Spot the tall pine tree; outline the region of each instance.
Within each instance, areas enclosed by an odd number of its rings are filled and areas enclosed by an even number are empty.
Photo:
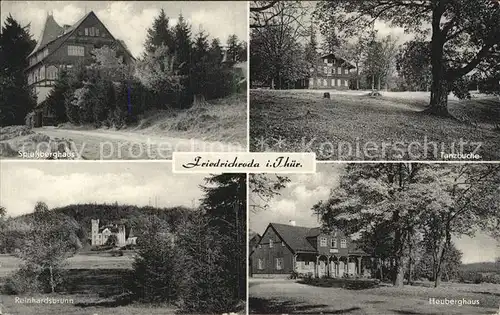
[[[174,29],[175,37],[175,54],[176,58],[175,63],[175,69],[178,69],[181,75],[187,75],[189,72],[191,60],[192,47],[191,32],[191,27],[181,14],[180,14],[176,25]]]
[[[147,37],[145,45],[146,52],[152,53],[159,47],[163,45],[168,47],[170,52],[174,52],[175,48],[174,37],[170,28],[169,23],[169,19],[166,15],[164,9],[161,9],[159,16],[154,20],[152,27],[147,30]]]
[[[206,195],[202,202],[202,207],[206,210],[206,215],[210,220],[210,225],[217,229],[218,233],[225,238],[233,240],[224,247],[224,253],[228,258],[225,268],[228,277],[232,277],[238,285],[234,287],[234,298],[242,300],[246,295],[246,241],[244,236],[246,229],[246,174],[228,174],[214,175],[205,179],[208,185],[203,187]]]
[[[36,103],[34,95],[28,86],[27,79],[24,73],[24,69],[29,65],[26,58],[33,49],[36,43],[29,32],[29,26],[22,27],[10,14],[4,24],[0,38],[0,96],[0,125],[17,125],[24,124],[26,116]]]

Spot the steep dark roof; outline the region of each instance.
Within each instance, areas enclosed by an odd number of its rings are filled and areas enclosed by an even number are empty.
[[[35,47],[32,52],[28,56],[28,57],[32,55],[43,48],[49,43],[56,39],[62,34],[64,33],[64,29],[55,21],[52,15],[47,15],[47,16],[42,32],[38,41]]]
[[[299,251],[304,252],[315,252],[317,251],[307,239],[309,235],[311,228],[305,227],[295,226],[276,223],[270,223],[270,225],[279,235],[288,246],[295,252]]]
[[[342,61],[343,63],[347,64],[349,69],[352,69],[356,67],[350,63],[350,62],[343,58],[338,56],[333,53],[327,53],[329,54],[325,54],[320,57],[322,59],[329,57],[333,57],[337,59]]]
[[[275,223],[270,223],[269,226],[273,228],[276,232],[289,247],[292,251],[297,252],[311,252],[315,253],[317,250],[308,240],[308,238],[316,237],[321,234],[322,230],[320,227],[314,227],[314,228],[295,226],[290,225]],[[362,249],[358,247],[354,241],[350,240],[348,243],[348,250],[349,254],[358,254],[362,255],[366,254]]]
[[[45,24],[42,34],[33,51],[28,56],[28,58],[34,54],[42,49],[50,43],[55,41],[61,38],[59,45],[53,50],[55,51],[61,46],[80,25],[84,21],[91,15],[95,16],[97,20],[100,20],[94,12],[92,10],[86,14],[70,27],[66,28],[60,27],[54,19],[52,15],[48,15]],[[121,40],[115,38],[111,33],[101,21],[101,22],[103,26],[113,39],[120,43],[123,48],[130,56],[134,61],[135,59],[128,49]],[[49,55],[53,53],[52,50]],[[30,68],[31,66],[27,67]]]

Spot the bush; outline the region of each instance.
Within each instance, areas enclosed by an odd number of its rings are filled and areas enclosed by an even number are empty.
[[[42,286],[38,278],[38,274],[33,270],[24,265],[20,269],[5,279],[5,283],[2,289],[2,293],[8,295],[16,295],[28,293],[40,292]]]
[[[48,268],[43,269],[39,269],[34,266],[23,264],[19,269],[6,279],[4,286],[2,290],[4,294],[11,295],[17,295],[21,294],[42,292],[47,293],[51,293],[50,280],[50,273]],[[53,268],[53,278],[55,286],[57,287],[63,283],[64,279],[64,270],[61,268]]]
[[[111,256],[114,257],[120,257],[124,255],[123,251],[121,250],[114,250],[110,251]]]
[[[482,282],[485,283],[500,284],[500,274],[490,273],[482,275]]]

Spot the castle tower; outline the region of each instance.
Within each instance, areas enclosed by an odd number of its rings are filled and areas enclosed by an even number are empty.
[[[117,237],[118,241],[118,245],[121,246],[127,245],[126,244],[126,236],[125,225],[119,225],[118,233]]]
[[[91,219],[91,245],[93,246],[102,245],[98,243],[99,222],[99,219]]]

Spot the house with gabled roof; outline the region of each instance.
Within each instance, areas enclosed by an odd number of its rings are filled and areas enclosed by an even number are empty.
[[[319,61],[316,66],[311,68],[308,87],[310,89],[349,89],[351,74],[351,70],[355,69],[356,67],[343,58],[332,53],[330,53],[320,56]]]
[[[122,41],[115,38],[99,19],[94,12],[90,11],[74,24],[61,26],[57,23],[52,15],[48,14],[41,34],[34,49],[27,57],[29,66],[25,70],[29,86],[34,90],[37,97],[36,115],[34,125],[39,126],[50,123],[54,116],[50,108],[45,108],[44,103],[61,70],[72,68],[78,63],[92,62],[92,51],[96,48],[107,46],[115,49],[125,64],[130,64],[135,60]]]
[[[250,274],[254,277],[287,277],[291,275],[321,277],[371,277],[372,258],[358,247],[353,240],[339,229],[334,229],[330,231],[317,227],[313,228],[296,226],[294,221],[290,221],[290,224],[270,223],[266,229],[257,245],[250,254],[251,270]]]

